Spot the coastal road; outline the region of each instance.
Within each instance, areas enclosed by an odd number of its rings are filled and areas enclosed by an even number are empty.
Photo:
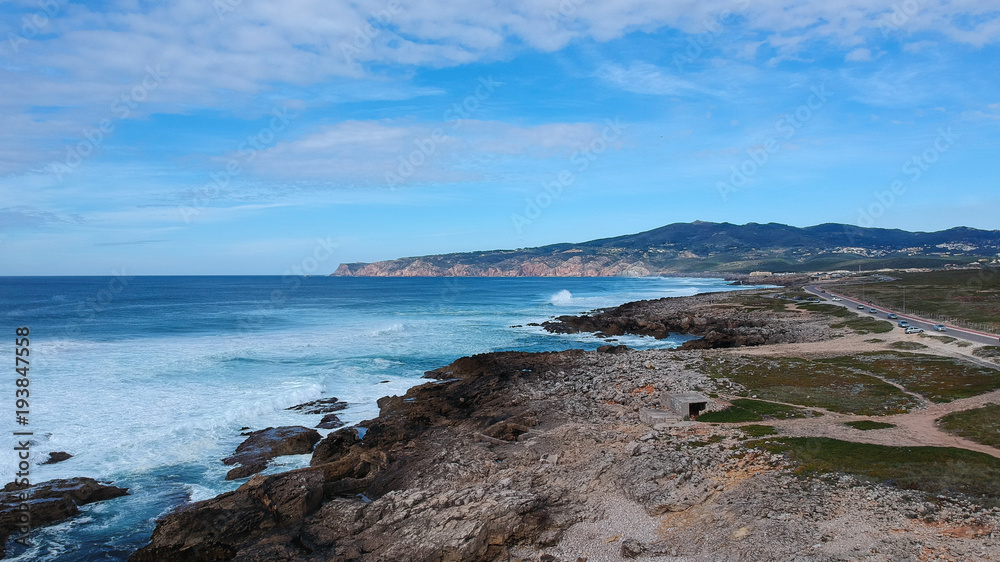
[[[924,329],[926,334],[933,335],[946,335],[978,344],[987,345],[1000,345],[1000,340],[998,336],[948,325],[947,332],[942,333],[934,331],[933,327],[936,322],[917,317],[896,312],[899,318],[895,320],[888,320],[887,315],[892,311],[851,298],[833,291],[815,286],[806,286],[805,290],[825,299],[827,304],[841,305],[856,312],[860,315],[866,315],[890,321],[895,325],[901,320],[907,320],[911,326],[915,326]],[[868,312],[870,308],[874,308],[878,311],[874,313]],[[841,301],[831,301],[833,297],[841,298]],[[863,305],[863,311],[856,307]],[[898,330],[904,330],[897,327]]]

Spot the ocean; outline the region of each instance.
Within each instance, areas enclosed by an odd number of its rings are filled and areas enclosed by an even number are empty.
[[[424,372],[470,354],[501,350],[544,351],[578,348],[593,349],[607,342],[589,335],[553,335],[526,324],[565,314],[575,314],[634,300],[736,289],[722,280],[677,278],[353,278],[331,277],[40,277],[0,278],[0,328],[6,339],[0,357],[13,371],[16,328],[30,329],[30,396],[26,426],[15,421],[14,372],[7,376],[0,411],[8,443],[0,457],[0,478],[9,483],[18,469],[13,431],[32,431],[30,481],[86,476],[130,488],[129,496],[83,506],[78,517],[32,531],[30,549],[10,542],[7,556],[16,561],[121,561],[148,541],[156,519],[182,503],[206,499],[238,487],[243,481],[225,482],[227,467],[220,462],[243,440],[240,429],[290,425],[316,426],[321,417],[285,409],[316,398],[337,397],[351,405],[339,415],[348,425],[377,416],[377,398],[402,393],[421,381]],[[674,348],[688,338],[679,335],[665,340],[627,336],[616,339],[634,348]],[[276,458],[267,473],[308,466],[309,455]],[[53,451],[66,451],[74,457],[58,464],[38,465]]]

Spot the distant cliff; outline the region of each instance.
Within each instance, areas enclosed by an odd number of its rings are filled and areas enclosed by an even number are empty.
[[[962,227],[932,233],[866,228],[831,223],[802,229],[774,223],[738,225],[697,221],[693,223],[678,223],[641,233],[574,244],[557,244],[534,248],[434,255],[366,263],[344,263],[332,274],[336,276],[364,276],[569,277],[730,274],[746,274],[754,271],[799,272],[865,268],[942,267],[948,264],[965,264],[982,260],[993,261],[1000,253],[1000,231],[988,231]]]

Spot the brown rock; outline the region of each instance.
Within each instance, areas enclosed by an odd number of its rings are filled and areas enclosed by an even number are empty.
[[[227,480],[243,478],[261,471],[265,469],[269,460],[277,456],[300,454],[306,454],[312,452],[314,446],[321,438],[320,434],[313,429],[297,426],[286,426],[275,428],[270,428],[250,433],[247,439],[238,446],[234,455],[223,459],[223,463],[227,465],[241,464],[226,475]]]
[[[284,527],[284,542],[292,542],[296,533],[295,524],[319,509],[323,495],[323,474],[321,470],[309,468],[270,476],[255,476],[236,490],[211,499],[180,508],[159,521],[149,545],[133,554],[129,560],[133,562],[211,561],[233,559],[242,544]]]
[[[45,465],[48,464],[53,464],[67,460],[73,456],[65,452],[57,451],[59,452],[50,452],[48,459],[39,464]]]

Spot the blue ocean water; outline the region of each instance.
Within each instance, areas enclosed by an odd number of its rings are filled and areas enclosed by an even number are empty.
[[[425,372],[465,355],[498,350],[544,351],[577,348],[592,349],[606,342],[588,335],[553,335],[525,324],[636,300],[735,289],[722,280],[672,278],[410,278],[249,277],[0,277],[0,334],[6,334],[0,356],[13,370],[15,328],[30,327],[30,414],[28,427],[15,423],[13,372],[0,392],[0,419],[10,445],[0,457],[0,480],[11,482],[18,467],[12,431],[33,430],[31,482],[85,475],[131,488],[129,496],[83,507],[78,518],[32,531],[30,549],[11,543],[7,552],[16,560],[90,561],[123,560],[148,541],[156,519],[180,504],[212,497],[242,484],[223,480],[228,468],[219,462],[241,442],[240,429],[290,425],[316,426],[322,416],[301,414],[285,408],[313,399],[335,396],[351,404],[340,417],[350,424],[376,416],[378,397],[406,392]],[[617,338],[635,348],[674,347],[687,339],[681,336],[660,341],[641,337]],[[269,473],[308,465],[308,455],[280,457]],[[70,460],[52,465],[38,466],[52,450],[74,454]]]

